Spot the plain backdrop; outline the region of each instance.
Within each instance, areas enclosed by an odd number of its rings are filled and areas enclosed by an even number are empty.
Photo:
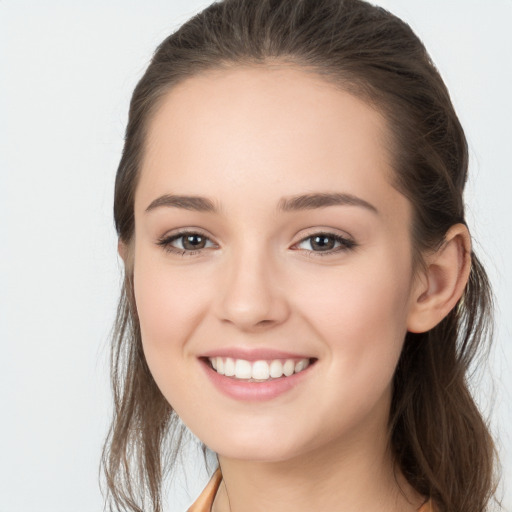
[[[110,416],[110,390],[108,380],[108,345],[120,284],[120,268],[112,219],[113,180],[120,155],[130,95],[159,41],[209,2],[196,0],[102,0],[74,1],[0,0],[0,512],[93,512],[104,508],[98,482],[98,459]],[[424,41],[447,84],[468,137],[471,153],[471,177],[466,196],[470,228],[477,242],[476,248],[487,266],[498,298],[497,335],[490,367],[494,384],[495,401],[489,399],[493,388],[488,373],[483,375],[478,399],[485,412],[490,414],[503,465],[505,510],[512,510],[512,342],[512,128],[512,0],[381,0],[377,2],[405,19]],[[185,457],[186,473],[178,473],[174,487],[169,491],[169,512],[182,512],[203,487],[208,477],[192,444]]]

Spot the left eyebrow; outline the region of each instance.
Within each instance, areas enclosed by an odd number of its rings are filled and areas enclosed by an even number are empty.
[[[278,204],[278,210],[289,212],[287,211],[307,210],[339,205],[345,205],[358,206],[366,209],[376,214],[379,213],[376,207],[359,197],[345,193],[312,193],[310,194],[304,194],[281,199]]]

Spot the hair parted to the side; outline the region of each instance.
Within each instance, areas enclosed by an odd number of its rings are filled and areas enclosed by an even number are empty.
[[[132,95],[123,153],[116,176],[114,208],[115,224],[120,241],[129,247],[134,233],[134,200],[148,125],[163,96],[179,82],[206,71],[243,65],[262,66],[277,64],[294,66],[313,73],[370,103],[385,115],[389,128],[389,142],[394,160],[395,186],[412,201],[414,212],[412,232],[417,264],[421,266],[421,253],[438,248],[450,226],[464,221],[463,189],[467,178],[468,150],[465,137],[444,83],[419,39],[407,24],[385,10],[360,0],[226,0],[210,5],[161,43]],[[468,389],[468,370],[475,357],[485,352],[490,335],[492,306],[490,287],[484,269],[473,252],[471,275],[461,301],[438,326],[423,334],[408,333],[395,376],[390,419],[391,442],[396,464],[417,492],[431,497],[440,512],[480,512],[487,510],[495,489],[495,450],[489,431]],[[128,256],[125,265],[125,278],[114,330],[111,361],[115,413],[103,451],[102,464],[106,479],[109,510],[162,512],[162,482],[177,456],[182,435],[176,415],[157,387],[145,362],[132,284],[133,264]]]

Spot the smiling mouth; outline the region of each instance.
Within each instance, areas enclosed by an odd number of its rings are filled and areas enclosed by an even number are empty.
[[[214,357],[202,358],[210,368],[219,374],[237,380],[248,382],[266,382],[279,379],[284,379],[293,375],[301,372],[316,362],[317,358],[305,358],[297,359],[291,358],[283,359],[263,360],[251,361],[220,356]]]

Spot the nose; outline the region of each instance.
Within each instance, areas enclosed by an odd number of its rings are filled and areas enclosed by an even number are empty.
[[[229,323],[246,332],[258,332],[278,325],[286,321],[290,313],[289,303],[286,299],[286,292],[282,284],[283,280],[275,261],[261,250],[246,250],[238,253],[227,261],[225,270],[217,300],[217,316],[223,323]]]

